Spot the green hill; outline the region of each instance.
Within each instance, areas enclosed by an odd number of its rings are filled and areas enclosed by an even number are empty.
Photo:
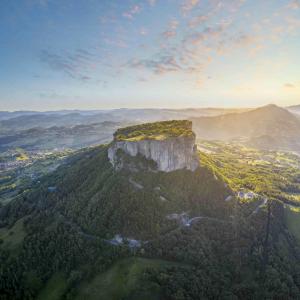
[[[217,176],[205,167],[200,167],[194,172],[182,170],[172,172],[144,171],[149,168],[114,170],[107,157],[107,146],[100,146],[82,152],[72,157],[52,174],[43,178],[40,184],[0,209],[2,243],[0,247],[0,291],[1,299],[68,299],[92,299],[102,294],[101,299],[261,299],[277,294],[294,300],[299,291],[297,257],[290,247],[294,247],[293,240],[283,233],[281,218],[281,206],[275,202],[270,206],[271,214],[265,208],[249,218],[255,203],[239,203],[233,198],[229,201],[225,201],[232,193]],[[152,163],[140,157],[126,157],[137,165]],[[8,232],[19,227],[22,218],[22,232],[17,234],[15,243]],[[265,226],[271,221],[271,231]],[[9,244],[14,245],[13,250],[9,248]]]

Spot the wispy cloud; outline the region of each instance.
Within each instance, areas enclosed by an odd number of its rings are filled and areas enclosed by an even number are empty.
[[[163,33],[163,37],[166,39],[176,36],[176,31],[175,30],[171,31],[173,30],[169,30],[164,32]]]
[[[135,15],[141,12],[141,6],[139,5],[135,5],[133,6],[127,11],[123,12],[122,16],[129,19],[133,19],[134,15]]]
[[[174,19],[169,22],[167,30],[162,33],[163,37],[163,38],[168,39],[172,37],[175,37],[176,35],[176,30],[179,24],[179,23],[180,22],[175,19]]]
[[[66,52],[60,53],[54,53],[47,50],[42,50],[39,55],[40,61],[46,64],[53,70],[62,72],[72,78],[77,79],[83,81],[88,81],[92,79],[91,77],[86,74],[89,70],[93,69],[95,62],[96,58],[93,54],[86,50],[82,49],[78,49],[73,53]]]
[[[207,15],[201,15],[197,16],[191,19],[188,23],[188,24],[190,28],[194,28],[198,26],[203,24],[209,20],[209,16]]]
[[[182,6],[181,7],[182,13],[185,15],[190,11],[197,5],[199,4],[199,0],[185,0]]]
[[[113,46],[119,48],[127,48],[128,46],[126,42],[122,39],[120,38],[116,39],[108,38],[110,37],[105,37],[104,39],[103,37],[103,42],[108,45],[111,46]]]
[[[287,7],[291,9],[296,10],[300,8],[300,1],[298,0],[294,0],[290,2]]]
[[[155,0],[148,0],[149,5],[151,6],[155,6],[155,5],[157,1]]]
[[[296,86],[294,84],[290,83],[286,83],[285,82],[284,87],[290,89],[296,88]]]
[[[198,72],[200,67],[200,64],[195,65],[191,65],[184,63],[181,57],[174,55],[170,53],[160,53],[150,58],[142,59],[135,59],[131,60],[127,63],[127,67],[135,69],[145,69],[157,75],[160,75],[168,73],[181,72],[189,73]]]
[[[144,27],[142,27],[142,29],[141,27],[139,31],[140,35],[142,35],[144,36],[148,34],[148,30]]]
[[[128,66],[132,68],[140,68],[144,69],[145,68],[151,71],[156,74],[162,74],[168,72],[172,72],[176,71],[181,70],[181,66],[177,63],[175,58],[173,56],[169,55],[163,55],[159,56],[147,59],[134,59],[128,62]]]
[[[60,100],[63,99],[65,100],[70,99],[80,99],[80,96],[76,95],[68,95],[61,93],[59,93],[53,90],[47,90],[39,92],[38,93],[39,98],[44,99]]]

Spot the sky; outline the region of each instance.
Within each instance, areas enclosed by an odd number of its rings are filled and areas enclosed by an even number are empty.
[[[300,0],[119,0],[0,0],[0,110],[32,110],[129,108],[160,107],[178,108],[189,107],[253,107],[273,103],[283,106],[300,104]]]

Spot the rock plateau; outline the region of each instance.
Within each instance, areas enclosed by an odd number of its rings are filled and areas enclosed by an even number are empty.
[[[108,150],[108,156],[111,163],[115,166],[118,160],[118,153],[119,149],[131,156],[135,157],[139,154],[143,156],[147,159],[152,160],[156,163],[158,170],[168,172],[180,169],[187,169],[193,171],[198,167],[199,163],[197,155],[197,149],[195,143],[195,135],[192,130],[192,122],[184,120],[180,121],[168,121],[143,124],[119,129],[114,135],[114,139]]]

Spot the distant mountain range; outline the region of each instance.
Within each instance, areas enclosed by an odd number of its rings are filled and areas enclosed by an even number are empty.
[[[97,144],[101,144],[109,142],[114,131],[120,127],[120,123],[107,121],[104,122],[84,125],[77,125],[72,127],[68,127],[60,126],[62,127],[55,126],[48,128],[37,127],[19,131],[13,134],[0,137],[0,152],[19,147],[28,150],[51,150],[53,149],[60,150],[68,148],[77,149]]]
[[[220,109],[216,108],[186,109],[123,109],[101,110],[80,111],[82,110],[69,110],[42,112],[27,111],[7,112],[0,112],[0,152],[19,147],[29,150],[46,150],[70,148],[75,149],[108,142],[111,140],[112,134],[118,127],[146,122],[177,119],[185,119],[202,116],[212,116],[241,111],[237,109]]]
[[[44,112],[34,112],[30,111],[18,112],[0,112],[0,152],[16,147],[20,147],[30,150],[36,149],[69,148],[78,148],[110,141],[111,135],[118,127],[147,122],[180,119],[188,119],[193,121],[193,127],[198,139],[218,140],[229,141],[237,140],[251,146],[265,149],[294,150],[300,152],[300,106],[294,106],[282,108],[272,104],[254,109],[233,109],[211,108],[169,109],[120,109],[84,111],[78,110],[68,110]]]
[[[222,140],[227,141],[239,139],[243,140],[245,143],[256,147],[268,149],[295,150],[300,150],[300,119],[294,114],[283,108],[273,105],[268,105],[263,107],[240,113],[233,113],[220,116],[193,118],[193,126],[198,138],[212,140]]]
[[[39,112],[28,111],[20,112],[0,112],[0,134],[17,130],[22,130],[37,127],[41,127],[46,128],[54,126],[73,126],[77,125],[99,123],[105,121],[126,122],[135,123],[155,121],[175,119],[186,119],[191,117],[208,116],[213,116],[245,110],[235,109],[211,108],[191,108],[189,109],[123,109],[101,110],[82,111],[78,110],[65,110],[61,111]]]

